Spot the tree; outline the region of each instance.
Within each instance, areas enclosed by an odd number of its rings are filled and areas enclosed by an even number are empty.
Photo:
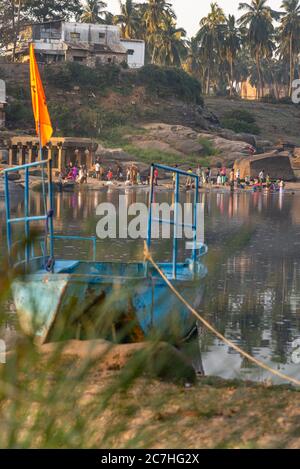
[[[192,37],[190,41],[187,41],[187,57],[186,61],[184,65],[185,71],[191,75],[199,79],[199,78],[201,74],[201,66],[200,51],[199,42],[196,37]]]
[[[132,38],[136,38],[139,32],[141,18],[139,14],[139,10],[136,8],[136,4],[131,0],[126,0],[124,4],[121,0],[120,1],[120,8],[121,14],[115,16],[113,22],[120,25],[123,37],[128,39]]]
[[[300,7],[299,0],[284,0],[281,7],[284,11],[279,29],[279,35],[280,45],[279,49],[281,58],[288,57],[289,61],[289,67],[290,71],[289,75],[289,96],[292,96],[292,85],[295,78],[295,66],[300,50]]]
[[[81,0],[25,0],[24,10],[24,14],[27,18],[27,20],[40,22],[44,22],[59,19],[63,19],[67,20],[73,17],[80,15],[82,9]]]
[[[25,16],[23,13],[25,2],[24,0],[2,0],[0,3],[0,47],[12,46],[12,60],[15,61],[17,43],[21,25],[25,20]]]
[[[267,4],[267,0],[252,0],[251,3],[239,3],[239,10],[244,10],[245,12],[238,21],[242,27],[247,27],[248,31],[247,35],[251,53],[255,59],[258,77],[258,97],[263,97],[263,79],[261,67],[261,62],[262,58],[266,57],[267,52],[270,48],[268,43],[272,40],[274,33],[273,19],[279,19],[280,15],[269,7]]]
[[[165,65],[174,66],[181,66],[182,59],[186,57],[186,51],[187,53],[186,45],[184,39],[186,36],[186,31],[182,28],[176,28],[176,22],[170,17],[166,17],[159,30],[154,44],[153,56],[155,62]]]
[[[113,15],[106,11],[107,5],[104,1],[96,0],[86,0],[86,1],[83,7],[83,10],[80,16],[80,21],[84,23],[101,24],[107,24],[112,22],[108,19]]]
[[[162,22],[166,17],[170,17],[176,20],[176,15],[172,9],[172,5],[164,0],[148,0],[148,5],[147,5],[144,17],[145,17],[145,21],[148,33],[151,34],[155,33],[159,29]]]
[[[220,57],[220,53],[223,33],[223,26],[226,20],[223,10],[219,7],[217,3],[211,3],[211,10],[207,16],[200,21],[200,29],[196,36],[203,51],[205,51],[205,57],[207,66],[206,79],[206,94],[209,94],[212,68]]]
[[[229,74],[230,78],[229,82],[230,90],[230,96],[234,95],[233,94],[234,70],[234,64],[237,54],[241,48],[242,40],[242,32],[240,28],[236,25],[236,21],[234,15],[230,15],[227,19],[223,29],[224,33],[223,40],[224,54],[225,52],[226,59],[229,65]]]

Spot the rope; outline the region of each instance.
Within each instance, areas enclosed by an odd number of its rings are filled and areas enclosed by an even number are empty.
[[[153,259],[149,251],[146,243],[145,242],[144,253],[145,259],[149,261],[157,271],[173,293],[200,322],[211,332],[227,345],[235,350],[240,354],[259,367],[284,380],[294,384],[300,387],[300,381],[268,366],[268,365],[262,362],[249,354],[240,348],[240,347],[224,336],[218,331],[205,319],[187,302],[169,280]]]

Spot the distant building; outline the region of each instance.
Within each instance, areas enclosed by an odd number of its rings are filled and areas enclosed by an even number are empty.
[[[128,61],[128,54],[134,56],[129,59],[129,66],[133,63],[137,64],[143,62],[142,54],[141,50],[144,46],[143,41],[132,41],[130,48],[122,42],[120,36],[120,30],[118,26],[108,25],[67,22],[59,20],[48,22],[28,25],[20,32],[16,52],[17,61],[23,62],[29,60],[29,47],[30,43],[34,43],[36,55],[39,62],[50,63],[69,61],[80,62],[92,67],[97,64],[120,63]],[[6,49],[6,56],[12,55],[12,45]]]
[[[258,92],[256,87],[251,85],[249,78],[247,81],[244,81],[239,85],[241,98],[247,100],[257,100],[258,98]],[[273,87],[266,85],[264,86],[263,93],[264,96],[272,96],[275,94],[275,90],[278,97],[280,99],[285,97],[288,96],[288,90],[286,85],[278,84],[275,85],[277,86]]]
[[[121,39],[121,42],[123,46],[127,49],[127,62],[129,67],[132,68],[140,68],[144,66],[145,62],[145,43],[143,40],[129,39]]]
[[[4,127],[5,125],[5,114],[6,96],[6,86],[5,81],[0,79],[0,128]]]

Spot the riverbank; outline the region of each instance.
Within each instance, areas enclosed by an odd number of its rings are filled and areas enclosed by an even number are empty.
[[[18,406],[18,412],[25,418],[21,434],[24,438],[31,428],[40,412],[43,418],[32,437],[24,446],[43,447],[43,439],[50,418],[52,429],[50,439],[54,447],[65,447],[67,435],[72,435],[70,447],[105,448],[234,448],[299,448],[300,442],[299,412],[300,406],[300,392],[288,386],[272,386],[268,383],[258,384],[236,380],[224,380],[217,378],[200,378],[194,383],[182,382],[173,383],[172,379],[154,376],[143,370],[145,354],[141,360],[141,352],[145,346],[141,344],[111,347],[103,357],[103,343],[98,345],[98,353],[102,349],[102,355],[97,354],[91,344],[73,341],[62,346],[48,344],[26,356],[24,344],[17,351],[19,358],[19,373],[15,378],[15,383],[20,386],[15,402]],[[9,405],[9,398],[4,401],[2,396],[1,411]],[[81,420],[81,429],[76,427],[78,415]],[[34,357],[35,368],[28,367]],[[176,359],[169,368],[176,368]],[[47,396],[51,396],[46,409]],[[23,447],[21,438],[18,446]],[[66,435],[59,435],[63,430]],[[42,388],[43,397],[39,394]]]

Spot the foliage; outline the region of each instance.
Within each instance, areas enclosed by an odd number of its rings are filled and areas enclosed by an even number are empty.
[[[219,151],[215,148],[212,142],[208,139],[204,137],[199,137],[201,138],[198,138],[199,143],[203,146],[203,154],[206,156],[214,156],[218,155]]]
[[[237,133],[247,133],[257,135],[261,132],[257,124],[244,122],[238,119],[232,118],[223,118],[221,122],[223,127],[224,127],[233,131]]]
[[[54,85],[58,88],[65,90],[71,90],[75,86],[86,88],[93,90],[103,90],[108,87],[112,87],[118,83],[120,78],[121,67],[114,64],[98,65],[96,68],[92,69],[84,65],[74,62],[68,62],[59,66],[48,65],[45,69],[44,75],[48,83]]]
[[[24,101],[16,100],[7,105],[6,116],[6,123],[8,128],[21,128],[28,127],[28,123],[33,122],[33,116],[32,111],[30,105],[24,105]]]
[[[43,22],[58,19],[64,18],[66,20],[71,19],[74,15],[78,15],[81,11],[82,7],[80,0],[26,0],[23,7],[22,12],[23,16],[27,18],[27,20],[34,21]]]
[[[138,76],[138,80],[141,84],[145,85],[150,92],[156,94],[160,97],[174,96],[183,100],[193,102],[200,104],[204,104],[201,95],[201,86],[200,82],[189,75],[185,72],[183,70],[171,67],[161,67],[154,65],[147,65],[138,71],[137,76]]]
[[[223,118],[228,119],[234,118],[234,119],[242,121],[250,124],[255,123],[256,120],[254,116],[249,111],[242,109],[238,109],[240,110],[230,111],[226,112],[223,116]]]

